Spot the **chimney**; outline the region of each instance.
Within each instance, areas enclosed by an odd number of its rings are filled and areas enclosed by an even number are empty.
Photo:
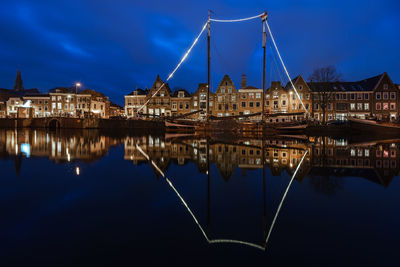
[[[241,88],[245,89],[243,88],[247,88],[247,84],[246,75],[244,74],[242,74],[241,87]]]

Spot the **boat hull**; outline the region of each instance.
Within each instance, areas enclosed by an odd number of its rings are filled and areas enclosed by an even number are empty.
[[[385,122],[379,123],[379,122],[362,119],[352,118],[347,119],[349,120],[351,129],[360,132],[367,134],[369,133],[383,135],[387,136],[388,135],[400,135],[400,125],[398,125],[391,123],[383,123]]]

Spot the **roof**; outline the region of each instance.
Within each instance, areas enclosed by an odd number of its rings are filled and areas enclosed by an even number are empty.
[[[43,93],[39,93],[35,94],[25,94],[24,97],[49,97],[49,94]]]
[[[152,89],[158,89],[156,85],[157,83],[157,82],[161,84],[163,84],[164,83],[160,77],[161,76],[157,75],[156,79],[153,84]],[[172,95],[172,92],[170,88],[168,83],[165,83],[164,87],[162,88],[166,88],[170,95],[171,93]]]
[[[183,89],[178,89],[174,91],[172,97],[178,97],[179,92],[184,92],[184,97],[190,97],[190,95],[187,90]]]
[[[219,86],[223,86],[225,85],[222,83],[227,82],[230,84],[228,85],[233,85],[233,83],[231,79],[228,75],[224,75],[224,76],[220,83],[219,82]]]
[[[70,88],[64,87],[55,87],[57,88],[53,88],[49,90],[49,93],[74,93],[76,92],[76,88],[74,87],[68,87]]]
[[[240,88],[240,90],[248,90],[261,89],[253,86],[248,86],[245,88]]]
[[[123,107],[115,103],[111,102],[110,103],[110,107],[113,107],[123,109]]]
[[[128,94],[129,95],[147,95],[149,90],[148,89],[144,90],[140,88],[137,89]]]
[[[340,92],[351,91],[357,92],[357,91],[361,92],[366,91],[373,91],[376,86],[379,82],[383,74],[381,74],[376,76],[359,81],[353,82],[309,82],[307,83],[311,90],[315,92],[328,91],[336,91]]]

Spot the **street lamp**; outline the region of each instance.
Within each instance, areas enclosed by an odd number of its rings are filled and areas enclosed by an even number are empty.
[[[76,91],[76,95],[77,93],[78,87],[81,87],[81,83],[80,82],[76,82],[75,85]]]

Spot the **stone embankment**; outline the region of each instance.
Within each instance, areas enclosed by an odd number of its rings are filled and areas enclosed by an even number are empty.
[[[76,118],[68,118],[51,117],[47,118],[18,119],[6,118],[0,118],[0,128],[41,128],[64,129],[131,129],[164,130],[164,123],[156,121],[136,120],[114,119],[85,118],[84,119]]]

